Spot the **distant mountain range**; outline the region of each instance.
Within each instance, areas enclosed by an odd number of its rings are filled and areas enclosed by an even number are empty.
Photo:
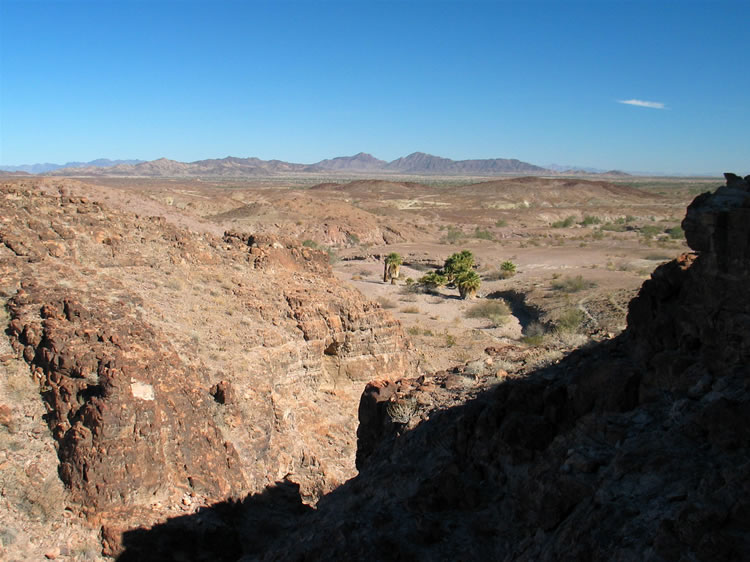
[[[26,172],[32,174],[42,174],[56,170],[66,168],[110,167],[115,165],[122,164],[132,165],[142,163],[142,160],[120,160],[99,159],[88,162],[69,162],[64,164],[44,163],[15,166],[2,166],[3,170],[11,172]]]
[[[66,176],[130,176],[153,177],[245,177],[277,175],[287,173],[316,173],[329,172],[423,175],[469,175],[486,176],[516,174],[554,174],[560,171],[531,164],[514,159],[488,159],[454,160],[420,152],[416,152],[389,162],[378,159],[367,153],[361,152],[355,155],[328,159],[312,164],[291,163],[278,160],[263,160],[256,158],[227,157],[222,159],[209,159],[186,163],[162,158],[153,161],[100,159],[89,162],[70,162],[64,165],[50,164],[38,164],[19,166],[4,166],[5,171]]]

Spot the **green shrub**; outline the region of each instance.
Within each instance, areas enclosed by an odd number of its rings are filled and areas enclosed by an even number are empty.
[[[555,324],[556,330],[565,333],[576,332],[581,326],[585,317],[583,311],[577,308],[568,308],[559,316]]]
[[[307,239],[302,242],[302,246],[314,249],[318,249],[319,247],[318,243],[310,239]]]
[[[684,239],[685,235],[684,231],[680,225],[671,228],[666,231],[670,238],[676,240]]]
[[[507,220],[501,218],[496,221],[495,224],[496,227],[503,227],[507,226]]]
[[[573,293],[596,286],[593,282],[586,280],[585,281],[581,275],[574,277],[567,277],[558,280],[554,280],[551,285],[553,289],[568,293]]]
[[[662,233],[662,230],[658,226],[652,225],[645,225],[640,228],[640,233],[645,239],[649,240],[655,236]]]
[[[551,227],[553,228],[567,228],[572,226],[575,222],[575,216],[567,216],[564,220],[552,222]]]
[[[626,229],[624,222],[616,222],[615,223],[609,222],[604,224],[600,226],[600,230],[605,231],[620,232],[624,232]]]
[[[425,275],[419,279],[419,283],[429,288],[434,289],[444,286],[448,283],[446,276],[436,270]]]
[[[580,224],[584,226],[587,226],[601,223],[601,219],[595,216],[587,215],[583,218],[583,219]]]

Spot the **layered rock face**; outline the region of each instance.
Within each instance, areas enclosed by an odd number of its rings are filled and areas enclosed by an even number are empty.
[[[364,383],[375,377],[396,378],[414,371],[412,352],[398,324],[382,309],[333,278],[326,254],[275,238],[228,232],[223,238],[181,230],[157,218],[141,218],[108,210],[93,202],[56,193],[44,196],[32,182],[0,185],[0,292],[9,312],[6,332],[17,355],[29,364],[29,386],[35,381],[48,412],[44,421],[57,445],[60,477],[69,489],[68,504],[58,507],[85,514],[89,523],[103,528],[105,553],[117,553],[122,530],[179,513],[190,513],[208,504],[257,491],[282,478],[295,483],[309,503],[354,474],[356,405]],[[22,405],[7,404],[8,416],[23,416]],[[2,387],[0,401],[12,400]]]
[[[222,554],[215,541],[201,539],[194,520],[185,519],[151,531],[126,536],[127,556],[167,552],[165,540],[179,529],[195,540],[193,552],[213,552],[220,559],[311,560],[316,559],[451,560],[734,560],[750,559],[750,403],[749,293],[745,290],[750,266],[748,219],[750,196],[747,181],[728,176],[728,186],[694,200],[683,224],[695,253],[659,268],[631,304],[628,329],[619,337],[587,349],[577,350],[560,363],[522,378],[509,378],[471,400],[444,376],[425,376],[415,380],[374,382],[367,386],[360,405],[360,474],[320,500],[315,512],[303,510],[284,486],[247,499],[231,513],[214,511],[215,523],[232,535],[235,552]],[[271,508],[268,497],[286,498]],[[266,527],[247,523],[266,517]],[[425,393],[435,389],[432,401],[423,399]]]

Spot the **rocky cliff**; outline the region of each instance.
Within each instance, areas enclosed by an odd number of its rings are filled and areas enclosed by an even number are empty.
[[[30,507],[12,494],[2,494],[8,534],[6,557],[45,553],[44,548],[64,541],[45,530],[79,516],[101,536],[105,553],[118,553],[123,530],[180,513],[192,513],[212,503],[258,491],[283,477],[296,484],[308,504],[355,474],[356,403],[364,383],[375,377],[398,378],[415,370],[411,349],[399,326],[387,312],[333,278],[326,254],[273,237],[228,233],[222,238],[181,230],[156,217],[146,218],[116,212],[84,199],[70,197],[47,181],[47,195],[39,191],[37,183],[21,181],[0,186],[0,288],[9,347],[1,358],[4,377],[0,385],[3,439],[14,445],[3,452],[3,489],[34,488],[33,477],[22,468],[32,461],[17,432],[22,427],[41,442],[54,443],[59,463],[58,472],[66,487],[45,509],[44,520],[30,516]],[[78,548],[75,530],[66,524],[67,553]],[[46,415],[36,413],[32,399],[45,404]],[[28,364],[25,379],[19,376],[21,362]]]
[[[358,476],[321,499],[315,512],[304,508],[294,484],[280,483],[237,504],[220,506],[199,518],[178,518],[156,528],[126,534],[125,560],[148,556],[179,559],[181,547],[169,537],[189,536],[193,556],[251,560],[377,559],[384,560],[737,560],[750,558],[750,323],[750,301],[746,287],[750,262],[750,181],[729,175],[727,185],[695,199],[682,223],[694,252],[657,269],[630,306],[628,330],[615,339],[573,353],[559,363],[525,377],[507,378],[473,398],[446,374],[368,384],[360,404]],[[223,538],[220,542],[202,530],[209,521]]]

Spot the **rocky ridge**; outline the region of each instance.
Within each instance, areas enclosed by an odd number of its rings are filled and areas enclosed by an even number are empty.
[[[282,482],[236,504],[219,506],[197,518],[177,518],[155,528],[127,533],[124,559],[177,558],[184,552],[173,537],[189,537],[194,558],[258,560],[360,559],[397,560],[489,559],[512,560],[737,560],[750,558],[750,344],[750,303],[746,290],[750,261],[750,180],[727,174],[727,185],[695,199],[682,224],[694,252],[658,268],[630,305],[627,331],[614,339],[574,352],[559,363],[523,377],[505,377],[483,393],[443,374],[396,381],[371,381],[360,401],[358,475],[320,500],[315,511],[305,510],[295,486]],[[201,529],[209,521],[223,538],[220,542]]]
[[[81,516],[78,535],[70,531],[68,553],[92,541],[88,529],[100,532],[105,554],[118,553],[123,530],[181,513],[192,513],[216,502],[256,492],[282,478],[297,485],[306,502],[312,503],[354,474],[356,403],[364,383],[374,377],[396,378],[415,371],[413,353],[398,324],[384,310],[334,279],[326,254],[276,237],[229,232],[222,238],[185,231],[157,217],[136,217],[62,192],[41,194],[36,182],[21,180],[0,185],[0,295],[8,311],[7,332],[14,352],[3,355],[4,378],[0,387],[3,438],[13,439],[11,428],[24,426],[30,418],[35,434],[57,450],[60,477],[66,488],[42,519],[12,494],[2,497],[9,530],[2,557],[15,559],[44,554],[54,537],[42,538],[50,526]],[[21,467],[31,462],[25,448],[3,461]],[[27,402],[34,397],[48,412],[40,417]],[[36,546],[12,538],[36,533]],[[30,486],[32,482],[7,481],[4,486]],[[29,364],[24,380],[19,360]]]

